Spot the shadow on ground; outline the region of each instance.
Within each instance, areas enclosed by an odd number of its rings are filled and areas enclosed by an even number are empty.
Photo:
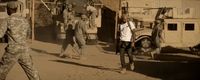
[[[93,65],[83,64],[75,62],[66,61],[62,60],[50,60],[50,61],[62,63],[66,64],[70,64],[74,65],[79,66],[90,68],[98,69],[103,70],[117,72],[119,72],[119,69],[111,68],[106,68],[102,66],[97,66]]]
[[[102,49],[101,52],[103,52],[107,54],[112,54],[116,52],[116,47],[114,43],[100,42],[98,43],[99,47],[98,48]]]
[[[59,53],[50,53],[46,51],[38,49],[32,48],[31,49],[36,52],[41,54],[45,54],[54,56],[58,57]]]
[[[192,52],[188,49],[190,48],[186,49],[188,48],[177,48],[169,46],[165,46],[167,47],[163,47],[161,52],[162,54],[169,53],[175,54],[176,53],[184,53],[189,54],[187,53],[192,54]],[[111,43],[113,44],[104,42],[102,43],[98,43],[98,45],[100,45],[103,50],[111,52],[116,52],[117,46],[113,43]]]
[[[180,53],[166,53],[162,54],[156,55],[156,60],[136,60],[135,63],[135,72],[141,73],[145,75],[153,77],[160,78],[163,80],[199,80],[200,78],[200,76],[198,75],[200,71],[200,57],[198,56]]]
[[[200,66],[199,62],[190,62],[186,63],[176,62],[157,62],[141,61],[135,61],[135,72],[141,73],[145,75],[153,77],[160,78],[163,80],[196,80],[200,79],[200,76],[198,75],[200,71]]]
[[[173,54],[169,53],[171,54],[163,54],[155,55],[155,59],[157,60],[164,61],[175,61],[180,62],[184,61],[195,62],[200,62],[200,57],[198,56],[187,54],[183,54],[181,53],[177,54]]]
[[[188,48],[177,48],[169,46],[165,46],[167,47],[163,47],[161,52],[164,53],[190,53],[191,55],[191,51],[189,50],[186,49]]]

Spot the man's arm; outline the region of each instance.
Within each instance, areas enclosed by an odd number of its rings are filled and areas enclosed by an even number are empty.
[[[130,26],[132,35],[132,36],[131,40],[132,44],[131,43],[132,47],[135,47],[135,37],[136,39],[135,30],[136,28],[133,22],[131,21],[129,21],[128,25]]]
[[[163,34],[163,27],[164,27],[162,23],[159,27],[159,28],[158,32],[159,30],[158,36],[160,37],[160,41],[164,43],[165,42]]]
[[[7,20],[4,20],[0,25],[0,38],[2,38],[4,36],[7,29]]]
[[[68,19],[67,15],[68,13],[67,9],[64,9],[63,13],[64,23],[67,24],[67,17]]]
[[[80,26],[82,30],[84,35],[86,36],[87,34],[87,25],[85,25],[81,24]]]
[[[28,39],[32,37],[31,36],[32,30],[30,24],[28,20],[25,20],[25,25],[23,26],[28,26],[27,29],[28,27],[27,32],[27,37]]]

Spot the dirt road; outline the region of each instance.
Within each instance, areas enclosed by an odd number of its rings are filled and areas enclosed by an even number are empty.
[[[166,61],[150,60],[138,59],[140,58],[135,59],[135,67],[136,67],[135,71],[129,71],[125,74],[120,74],[119,71],[120,68],[119,55],[115,55],[115,53],[110,50],[108,50],[110,46],[106,44],[96,45],[91,45],[87,47],[87,53],[86,55],[87,59],[85,60],[81,60],[66,58],[61,58],[57,57],[59,53],[60,49],[61,46],[56,44],[46,43],[44,42],[34,41],[31,46],[33,50],[30,53],[33,57],[34,64],[38,70],[40,74],[41,79],[44,80],[162,80],[162,79],[166,80],[187,79],[187,78],[191,80],[194,78],[194,79],[199,78],[197,74],[200,66],[195,62],[191,63],[190,62],[178,61]],[[7,80],[28,80],[25,74],[19,65],[20,64],[16,64],[10,72],[7,77]],[[3,53],[3,47],[1,43],[0,50],[0,57]]]

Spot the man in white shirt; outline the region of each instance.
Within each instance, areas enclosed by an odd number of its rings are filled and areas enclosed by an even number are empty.
[[[135,26],[132,21],[130,21],[129,22],[128,17],[127,15],[123,15],[122,18],[122,23],[120,25],[120,59],[122,67],[122,71],[121,69],[120,73],[124,74],[126,71],[125,54],[126,53],[127,53],[129,58],[130,69],[133,70],[134,70],[134,65],[132,51],[132,47],[134,46],[134,42],[135,38],[134,33]]]

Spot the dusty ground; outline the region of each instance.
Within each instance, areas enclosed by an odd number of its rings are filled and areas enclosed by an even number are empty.
[[[181,54],[182,57],[177,57],[178,53],[171,56],[171,58],[163,60],[153,60],[139,59],[143,57],[138,56],[135,60],[135,64],[136,68],[135,71],[129,71],[125,74],[120,74],[119,72],[120,64],[119,59],[119,55],[115,55],[115,53],[111,51],[108,50],[110,46],[105,44],[106,43],[102,43],[98,45],[92,45],[88,46],[86,55],[87,59],[82,61],[76,59],[62,58],[57,57],[57,54],[58,56],[60,50],[60,46],[56,44],[47,43],[38,41],[34,41],[31,46],[33,50],[29,53],[33,56],[33,61],[39,72],[42,80],[178,80],[176,79],[183,80],[188,79],[192,80],[200,78],[197,74],[199,71],[199,62],[198,64],[199,57],[197,56],[185,54]],[[7,80],[28,80],[25,74],[19,65],[20,64],[16,64],[10,72],[7,77]],[[0,53],[2,56],[3,52],[3,47],[1,43],[0,50],[1,48]],[[190,61],[189,62],[184,60],[186,59]]]

